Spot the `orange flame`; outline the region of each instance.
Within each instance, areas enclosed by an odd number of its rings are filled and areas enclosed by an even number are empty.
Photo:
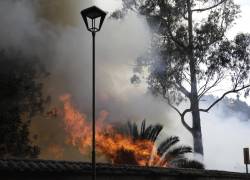
[[[120,164],[124,163],[145,166],[151,165],[151,166],[155,165],[160,161],[160,157],[155,153],[154,154],[155,145],[152,141],[146,140],[134,140],[130,137],[129,137],[117,132],[115,128],[110,124],[104,122],[107,117],[109,113],[106,111],[101,111],[99,116],[96,122],[96,148],[97,152],[105,155],[112,163],[116,164]],[[67,143],[77,147],[82,154],[87,154],[91,148],[92,139],[91,122],[87,121],[86,115],[81,113],[75,109],[71,102],[71,95],[65,95],[60,97],[60,99],[64,105],[64,118],[65,130],[68,136]]]

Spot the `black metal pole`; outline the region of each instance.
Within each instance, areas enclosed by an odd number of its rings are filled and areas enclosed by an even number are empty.
[[[249,154],[249,148],[243,148],[243,149],[244,163],[246,167],[246,172],[248,175],[248,164],[250,163]]]
[[[92,32],[93,47],[93,51],[92,58],[93,56],[92,73],[92,91],[92,122],[92,153],[92,180],[96,180],[96,161],[95,144],[96,146],[95,137],[95,32]]]

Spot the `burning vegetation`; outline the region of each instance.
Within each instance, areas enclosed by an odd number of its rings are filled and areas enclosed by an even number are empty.
[[[179,142],[179,138],[175,136],[164,139],[157,147],[156,141],[163,127],[162,125],[154,125],[146,126],[145,120],[141,123],[140,131],[136,124],[128,122],[128,125],[117,126],[104,122],[108,116],[108,112],[102,111],[96,121],[96,147],[97,153],[105,156],[107,160],[113,164],[125,164],[145,166],[172,167],[180,167],[203,168],[203,165],[197,161],[189,160],[184,155],[192,152],[192,148],[188,146],[179,146],[175,145]],[[77,147],[80,152],[85,155],[90,154],[92,139],[91,130],[91,123],[87,120],[87,116],[84,114],[79,112],[72,104],[70,95],[65,95],[60,97],[60,99],[63,103],[63,116],[67,138],[66,143]]]

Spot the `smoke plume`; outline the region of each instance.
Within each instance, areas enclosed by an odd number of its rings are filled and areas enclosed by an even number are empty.
[[[77,108],[89,116],[91,111],[91,98],[92,94],[91,87],[91,34],[86,30],[79,13],[83,9],[93,4],[90,0],[74,1],[71,12],[65,11],[66,7],[70,4],[68,0],[59,3],[55,0],[51,1],[35,0],[0,0],[0,49],[16,48],[28,56],[35,55],[45,64],[50,74],[49,78],[44,81],[44,93],[53,97],[48,109],[61,106],[59,96],[66,93],[70,93]],[[110,112],[107,121],[118,122],[125,122],[129,120],[141,122],[145,118],[150,123],[161,123],[165,125],[167,131],[161,136],[170,135],[180,136],[183,144],[192,144],[192,139],[189,133],[183,128],[177,115],[167,107],[166,103],[150,95],[147,91],[145,86],[136,86],[129,84],[135,59],[146,51],[150,43],[151,35],[143,18],[132,13],[123,20],[118,21],[110,19],[106,20],[102,30],[97,33],[96,58],[96,80],[97,112],[104,110]],[[207,168],[237,171],[243,171],[244,167],[242,163],[242,148],[247,145],[250,129],[248,122],[240,122],[236,116],[224,121],[221,115],[226,112],[219,109],[208,114],[203,114],[202,128],[204,133],[205,161]],[[41,158],[49,159],[86,160],[77,150],[70,146],[65,145],[65,136],[63,122],[57,118],[49,118],[42,114],[32,121],[31,132],[38,135],[36,142],[42,149]]]

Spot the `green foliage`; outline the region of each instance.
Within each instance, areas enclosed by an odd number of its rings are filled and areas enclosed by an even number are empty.
[[[44,68],[36,58],[26,58],[23,54],[12,49],[0,51],[0,90],[0,158],[35,158],[39,153],[39,147],[32,144],[29,138],[29,127],[32,117],[37,113],[43,111],[43,105],[48,101],[42,97],[42,84],[40,80],[46,76],[47,74]]]

